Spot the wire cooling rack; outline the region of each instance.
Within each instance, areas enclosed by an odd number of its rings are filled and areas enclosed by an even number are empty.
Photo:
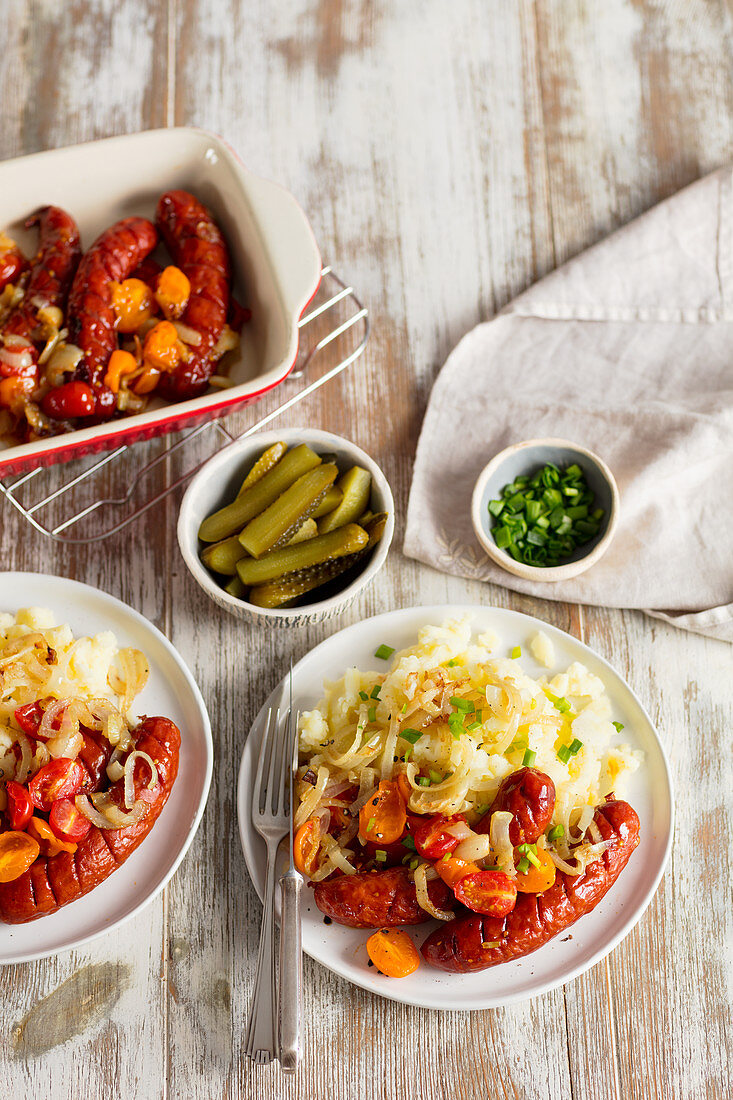
[[[100,541],[116,534],[187,481],[220,447],[254,434],[356,362],[366,348],[370,327],[368,312],[352,289],[329,267],[323,267],[320,288],[308,311],[299,321],[303,349],[289,378],[281,385],[286,391],[301,379],[304,385],[271,411],[236,436],[218,419],[182,433],[160,449],[160,443],[122,445],[100,458],[95,456],[59,466],[42,467],[0,482],[0,494],[36,530],[56,542],[83,544]],[[171,477],[177,453],[194,438],[211,444],[210,453],[197,465]],[[334,348],[341,357],[321,375],[311,380],[314,364],[325,358],[326,348]],[[146,448],[156,448],[158,452],[148,462],[133,464]],[[119,491],[108,489],[117,474],[120,485]],[[325,335],[318,336],[325,323]]]

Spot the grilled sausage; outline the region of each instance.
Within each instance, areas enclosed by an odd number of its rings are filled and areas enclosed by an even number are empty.
[[[24,298],[11,314],[3,328],[4,335],[30,336],[37,324],[38,301],[64,309],[81,254],[79,230],[74,219],[61,208],[52,205],[40,209],[27,220],[25,228],[39,227],[39,244],[37,253],[32,262]]]
[[[430,965],[450,972],[469,972],[478,971],[526,955],[542,946],[596,906],[615,882],[639,842],[639,819],[633,808],[623,801],[610,801],[596,808],[594,820],[604,840],[613,839],[615,843],[577,877],[558,872],[555,884],[542,894],[521,893],[514,909],[505,918],[491,918],[476,914],[455,920],[431,933],[422,945],[422,954]]]
[[[190,358],[173,371],[162,376],[157,391],[166,399],[179,400],[196,396],[204,392],[215,366],[213,351],[226,323],[230,297],[231,265],[227,245],[221,232],[206,208],[190,193],[177,189],[161,195],[156,212],[156,223],[176,264],[190,280],[190,298],[181,322],[201,334],[201,343],[191,350]]]
[[[108,360],[117,346],[116,318],[112,302],[112,282],[123,282],[135,270],[154,248],[157,242],[157,234],[152,222],[140,217],[127,217],[103,232],[84,255],[77,270],[70,293],[68,314],[69,340],[84,352],[84,358],[77,368],[74,379],[90,384],[94,388],[101,388]],[[115,407],[114,399],[107,415],[111,415]],[[104,414],[101,408],[98,415]]]
[[[497,811],[510,811],[515,816],[509,827],[509,836],[512,844],[534,843],[550,824],[555,806],[555,787],[550,777],[537,769],[525,767],[503,779],[491,808],[475,827],[477,833],[489,833],[492,814]]]
[[[340,924],[355,928],[379,928],[418,924],[431,919],[429,914],[418,905],[414,883],[410,879],[406,868],[400,867],[378,872],[369,872],[347,875],[317,883],[314,892],[316,905],[328,917]],[[428,883],[428,896],[437,908],[453,909],[456,903],[454,896],[440,879]]]
[[[39,856],[27,871],[17,879],[0,885],[0,920],[10,923],[24,923],[54,911],[94,889],[122,864],[147,836],[165,805],[177,774],[180,743],[180,733],[174,723],[163,717],[143,718],[135,733],[134,748],[147,753],[155,763],[158,773],[158,784],[148,792],[149,766],[143,761],[136,761],[134,776],[135,798],[143,797],[150,804],[147,812],[137,824],[119,829],[100,829],[94,825],[79,843],[74,853],[62,852],[53,857]],[[110,786],[110,796],[115,803],[122,806],[124,795],[124,777]]]

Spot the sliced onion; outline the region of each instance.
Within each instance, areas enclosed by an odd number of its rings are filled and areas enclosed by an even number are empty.
[[[14,334],[3,336],[3,341],[6,348],[13,348],[17,349],[22,348],[27,348],[29,344],[27,337]]]
[[[64,375],[74,371],[83,358],[84,354],[82,350],[74,344],[60,343],[54,349],[45,365],[45,378],[52,388],[61,385],[65,380]]]
[[[302,800],[296,812],[294,820],[294,826],[296,830],[307,821],[319,806],[323,793],[327,785],[331,774],[325,766],[321,765],[318,770],[317,780],[315,785],[305,796]]]
[[[106,771],[108,777],[112,783],[119,781],[125,775],[125,769],[119,760],[113,760],[111,759],[107,766]]]
[[[45,741],[49,741],[57,737],[59,731],[54,728],[54,724],[68,707],[74,702],[73,698],[61,698],[50,703],[46,706],[40,723],[38,729],[38,739]]]
[[[347,779],[343,779],[328,784],[323,793],[324,800],[330,800],[336,798],[347,790],[353,785]]]
[[[328,857],[334,865],[347,874],[352,874],[356,873],[356,869],[350,862],[335,840],[327,833],[322,836],[322,846]]]
[[[118,657],[122,670],[122,678],[114,666],[110,668],[108,675],[108,682],[113,691],[122,696],[119,708],[122,714],[126,714],[135,698],[145,686],[149,673],[149,668],[146,657],[140,650],[133,648],[119,650]]]
[[[583,873],[589,864],[601,858],[604,852],[615,846],[615,841],[611,839],[597,844],[583,844],[573,849],[569,857],[575,861],[574,865],[563,858],[550,847],[549,853],[555,865],[558,869],[571,876],[576,877]]]
[[[58,307],[50,304],[46,301],[35,297],[30,302],[37,310],[38,321],[52,329],[60,330],[64,319],[62,310]]]
[[[490,830],[490,846],[494,850],[499,868],[511,877],[516,877],[516,869],[514,863],[514,848],[509,836],[509,829],[514,815],[507,811],[496,811],[491,815]]]
[[[470,827],[467,823],[459,821],[448,826],[442,831],[460,840],[464,840],[475,835],[474,831]]]
[[[239,347],[240,343],[240,336],[226,324],[210,355],[213,360],[217,360],[226,353]]]
[[[429,896],[427,881],[427,874],[428,864],[422,863],[415,869],[414,876],[414,883],[416,891],[416,897],[419,905],[434,918],[443,921],[449,921],[454,919],[455,914],[449,911],[439,909],[432,902]]]
[[[3,653],[0,659],[0,669],[5,668],[9,664],[22,661],[25,657],[33,653],[36,647],[42,648],[47,655],[48,646],[42,634],[35,632],[30,632],[8,642],[3,648]]]
[[[11,351],[4,347],[0,349],[0,361],[12,369],[20,371],[25,370],[33,366],[33,354],[28,350],[24,350],[16,352]]]
[[[174,321],[173,324],[178,334],[179,339],[185,344],[190,346],[197,347],[201,345],[202,341],[202,334],[197,330],[178,321]]]
[[[491,850],[491,842],[490,835],[486,834],[474,834],[469,838],[464,840],[455,850],[452,855],[458,858],[470,861],[487,858]]]
[[[76,795],[75,804],[78,810],[94,825],[101,829],[116,829],[128,827],[138,823],[147,812],[150,803],[142,799],[136,801],[130,813],[125,813],[116,805],[109,801],[109,796],[106,792],[102,794],[92,795],[94,805],[86,795]]]
[[[16,735],[16,740],[21,752],[21,757],[16,766],[15,773],[15,781],[22,784],[28,776],[33,755],[33,752],[30,741],[24,733],[18,732]]]
[[[152,789],[157,785],[158,773],[155,763],[147,753],[134,749],[128,756],[124,768],[124,804],[127,809],[131,809],[135,803],[134,774],[135,763],[137,759],[145,760],[149,765],[151,773],[150,778],[147,784],[147,789]]]

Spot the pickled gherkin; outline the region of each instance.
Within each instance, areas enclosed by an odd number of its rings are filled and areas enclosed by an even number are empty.
[[[255,463],[245,478],[239,491],[238,496],[257,482],[277,464],[287,451],[287,445],[282,442],[277,442],[265,451]]]
[[[280,577],[287,573],[309,568],[338,557],[355,553],[367,546],[369,539],[368,532],[354,524],[344,527],[295,545],[274,550],[258,559],[246,558],[237,563],[237,570],[240,578],[245,585],[257,585]]]
[[[312,517],[304,522],[289,541],[288,545],[294,545],[314,537],[318,534],[317,524]]]
[[[306,444],[301,444],[290,451],[266,474],[244,491],[231,503],[211,515],[203,521],[199,530],[199,538],[206,543],[218,542],[234,534],[267,508],[299,478],[321,464],[321,459]]]
[[[236,563],[247,554],[240,543],[238,537],[235,535],[216,543],[208,546],[201,552],[201,561],[212,571],[229,576],[236,576]]]
[[[335,465],[328,464],[319,466],[303,475],[262,512],[251,520],[239,535],[239,540],[244,549],[255,558],[260,558],[268,552],[287,542],[317,506],[327,489],[335,480],[339,472]]]
[[[343,498],[341,490],[334,484],[326,492],[322,500],[312,514],[312,519],[317,519],[333,511],[340,503]]]
[[[245,596],[247,591],[245,587],[238,576],[234,576],[225,586],[225,590],[231,595],[242,600]]]
[[[364,511],[369,503],[371,487],[371,474],[359,467],[353,467],[338,480],[337,487],[341,490],[343,497],[339,505],[331,513],[324,516],[319,522],[319,533],[324,534],[348,523],[355,522]]]

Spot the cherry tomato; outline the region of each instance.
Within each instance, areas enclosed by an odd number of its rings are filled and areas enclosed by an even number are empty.
[[[399,978],[408,976],[420,966],[420,959],[417,949],[407,933],[399,929],[381,929],[368,938],[366,946],[369,957],[376,968],[386,976]]]
[[[20,414],[37,385],[37,379],[34,367],[34,373],[27,375],[16,375],[0,378],[0,407],[8,408],[13,414]]]
[[[74,853],[77,848],[77,844],[73,842],[62,841],[54,834],[49,825],[44,819],[35,816],[30,819],[27,832],[38,842],[41,853],[49,857],[57,855],[63,851]]]
[[[409,799],[412,793],[412,788],[406,773],[402,773],[397,776],[396,781],[401,794],[407,806]]]
[[[476,863],[451,856],[438,860],[434,865],[435,870],[443,881],[452,889],[453,889],[460,880],[470,874],[475,874],[480,873],[480,868]]]
[[[515,908],[517,895],[517,887],[514,880],[503,872],[497,871],[480,871],[461,878],[454,887],[454,892],[458,901],[473,911],[495,917],[504,917]]]
[[[67,798],[55,800],[51,807],[49,817],[50,828],[58,839],[69,842],[78,842],[91,830],[91,823],[77,808],[74,802]]]
[[[78,761],[63,757],[59,757],[42,767],[29,782],[28,789],[33,806],[47,813],[55,800],[72,796],[80,790],[85,777],[85,770]]]
[[[9,882],[16,879],[26,872],[38,856],[40,851],[39,843],[25,832],[13,831],[6,831],[0,835],[0,882]]]
[[[428,859],[437,860],[450,853],[459,845],[460,839],[445,831],[447,826],[460,822],[465,824],[466,820],[463,814],[456,814],[449,817],[441,815],[436,815],[423,819],[420,824],[415,830],[414,836],[416,848],[419,854]]]
[[[37,731],[42,719],[47,700],[37,700],[15,709],[14,714],[17,723],[21,730],[29,736],[36,738],[38,737]]]
[[[34,345],[30,343],[13,345],[5,349],[15,355],[23,353],[32,360],[27,366],[14,366],[0,359],[0,375],[7,377],[32,377],[34,381],[34,385],[37,384],[37,362],[38,354]]]
[[[7,796],[7,813],[12,830],[23,830],[30,820],[33,813],[33,804],[26,788],[17,782],[8,780],[5,787]]]
[[[146,334],[143,345],[143,358],[146,365],[162,371],[173,371],[178,365],[180,361],[180,350],[177,331],[172,323],[168,321],[160,321]]]
[[[536,852],[536,856],[541,865],[538,869],[531,862],[526,873],[518,872],[515,880],[518,891],[529,893],[543,893],[554,884],[556,876],[556,868],[549,853],[539,848]]]
[[[9,283],[15,282],[27,265],[27,262],[15,245],[3,250],[2,234],[0,234],[0,291]]]
[[[122,333],[133,333],[154,314],[155,306],[150,288],[146,282],[133,277],[128,279],[121,283],[112,282],[111,287],[113,308],[116,316],[117,330]]]
[[[100,385],[94,391],[94,415],[102,420],[109,419],[116,409],[116,396],[108,386],[104,385]]]
[[[321,835],[320,818],[310,818],[296,832],[293,843],[294,851],[294,862],[297,870],[302,874],[310,877],[315,870]]]
[[[359,817],[359,834],[362,839],[372,842],[380,847],[398,840],[402,835],[407,819],[406,804],[395,781],[381,781],[376,792],[361,809]]]
[[[52,419],[61,420],[89,416],[94,414],[96,406],[95,397],[91,387],[87,383],[79,381],[71,381],[49,391],[42,400],[42,412]]]
[[[185,311],[190,295],[191,287],[189,279],[182,270],[174,266],[167,266],[158,277],[155,294],[155,298],[166,318],[171,321],[180,318]]]

